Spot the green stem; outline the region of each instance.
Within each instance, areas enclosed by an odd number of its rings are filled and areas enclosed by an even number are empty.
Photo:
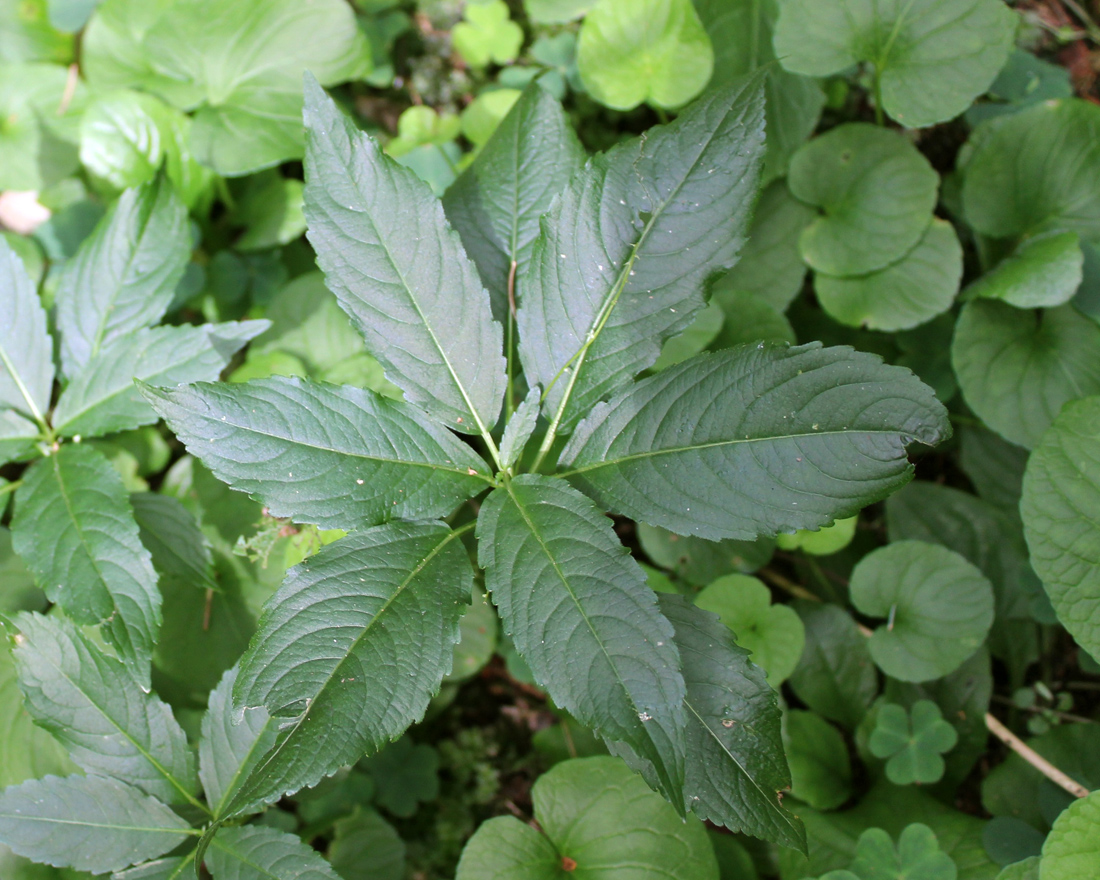
[[[882,105],[881,78],[879,65],[875,64],[874,71],[873,86],[876,124],[881,127],[885,127],[885,122],[884,113]]]

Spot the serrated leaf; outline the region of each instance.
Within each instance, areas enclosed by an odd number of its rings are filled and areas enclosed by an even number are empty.
[[[41,432],[40,427],[11,410],[0,410],[0,463],[5,463],[22,458],[27,455],[33,450]]]
[[[195,156],[224,176],[239,176],[302,156],[301,110],[302,106],[301,75],[307,70],[327,86],[365,74],[369,68],[369,48],[348,6],[340,0],[314,0],[305,4],[292,0],[239,0],[228,6],[218,0],[184,0],[169,6],[143,37],[142,53],[153,60],[154,67],[180,83],[194,86],[198,99],[181,106],[188,108],[200,103],[193,119],[191,141]]]
[[[63,371],[71,380],[110,342],[155,323],[167,312],[190,255],[190,236],[186,210],[165,178],[160,178],[144,186],[126,191],[81,246],[73,258],[67,262],[59,280],[56,298],[57,325],[62,337],[61,356]]]
[[[88,446],[67,444],[29,468],[17,493],[12,528],[13,544],[51,600],[58,603],[75,622],[83,624],[104,624],[102,631],[140,682],[149,683],[148,664],[161,622],[161,599],[150,555],[142,545],[123,482],[103,454]]]
[[[275,743],[277,724],[263,706],[238,710],[232,704],[232,693],[238,674],[236,667],[226,672],[218,686],[211,692],[206,713],[203,718],[201,738],[199,744],[199,774],[206,799],[216,818],[222,817],[230,801],[241,785],[245,783],[256,763]]]
[[[880,84],[882,108],[907,128],[927,127],[957,117],[989,87],[1012,51],[1018,18],[998,0],[838,0],[826,4],[810,0],[781,0],[781,13],[775,36],[775,49],[786,69],[810,76],[830,76],[863,61],[873,65]]]
[[[170,803],[193,802],[198,787],[193,755],[183,732],[166,703],[148,692],[121,662],[97,649],[67,620],[23,613],[13,619],[21,634],[15,637],[14,655],[28,713],[68,749],[73,760],[86,771],[112,777],[138,787],[153,796]]]
[[[998,299],[1018,308],[1036,308],[1062,305],[1072,299],[1082,282],[1084,257],[1081,249],[1079,236],[1074,232],[1056,232],[1025,238],[1010,255],[966,289],[965,296]]]
[[[459,233],[466,251],[476,264],[481,278],[490,292],[494,318],[503,322],[507,317],[510,278],[514,286],[513,264],[526,267],[540,231],[539,219],[550,207],[552,198],[566,187],[571,177],[582,168],[585,154],[561,105],[536,83],[531,83],[475,159],[444,195],[443,204],[448,220]]]
[[[861,613],[888,621],[872,634],[869,645],[874,661],[888,674],[903,681],[918,682],[939,678],[953,671],[983,644],[993,620],[994,604],[992,587],[981,571],[962,556],[941,546],[920,541],[898,541],[867,554],[852,572],[850,592],[852,602]]]
[[[952,362],[965,400],[984,423],[1010,442],[1029,448],[1034,448],[1066,402],[1100,393],[1100,327],[1068,304],[1037,315],[993,300],[976,300],[967,304],[960,313],[952,346]]]
[[[791,688],[801,701],[818,714],[854,730],[862,720],[878,691],[878,680],[865,638],[850,615],[837,605],[808,602],[800,602],[795,605],[805,629],[805,646],[798,666],[789,679]]]
[[[194,873],[193,863],[194,852],[189,855],[182,857],[167,857],[144,863],[128,869],[112,874],[111,880],[190,880]]]
[[[802,850],[806,837],[798,821],[782,804],[778,793],[791,784],[780,735],[780,715],[776,696],[758,667],[748,661],[748,653],[736,644],[733,634],[715,617],[694,607],[678,596],[664,595],[658,600],[661,610],[674,626],[676,645],[680,651],[687,690],[685,698],[686,734],[685,791],[692,809],[701,819]]]
[[[1087,797],[1076,800],[1059,816],[1044,844],[1040,862],[1039,877],[1043,880],[1067,880],[1087,876],[1088,872],[1093,871],[1100,855],[1100,792],[1094,792]]]
[[[456,233],[448,225],[439,202],[415,173],[387,157],[372,138],[356,129],[312,78],[307,76],[305,121],[307,133],[305,206],[309,236],[329,286],[366,340],[369,351],[385,366],[388,378],[404,390],[407,398],[458,431],[475,434],[493,427],[499,414],[506,383],[501,327],[492,319],[489,298]]]
[[[160,855],[174,848],[193,832],[187,823],[162,803],[119,781],[96,776],[47,777],[29,781],[0,793],[0,839],[18,854],[57,867],[71,867],[96,873],[115,871]]]
[[[899,261],[871,274],[848,278],[837,278],[820,273],[816,274],[814,284],[819,303],[831,317],[843,324],[890,332],[909,329],[925,323],[948,310],[954,301],[963,273],[963,251],[953,227],[949,222],[937,218],[932,221],[920,242]]]
[[[940,179],[926,158],[901,133],[865,123],[848,123],[833,129],[802,147],[791,160],[788,184],[794,197],[825,212],[801,233],[799,244],[803,258],[814,270],[838,277],[861,275],[878,271],[899,260],[919,243],[930,225]]]
[[[170,496],[146,492],[131,494],[130,499],[142,543],[150,553],[153,565],[159,575],[161,588],[183,586],[221,591],[213,576],[213,562],[210,542],[195,519],[177,499]]]
[[[206,859],[215,880],[308,880],[341,880],[325,859],[295,835],[285,834],[274,829],[256,826],[219,829],[207,853]]]
[[[644,102],[666,108],[680,107],[700,93],[706,86],[713,72],[714,54],[710,39],[690,0],[600,0],[586,16],[578,38],[577,63],[581,78],[590,95],[602,104],[618,110],[630,110]]]
[[[481,825],[464,850],[456,876],[457,880],[552,880],[568,873],[578,880],[600,880],[613,877],[634,880],[659,880],[675,876],[679,880],[718,880],[718,867],[702,823],[690,817],[685,824],[676,813],[615,758],[595,757],[561,762],[539,778],[532,790],[533,808],[542,833],[510,816],[493,819]]]
[[[144,388],[142,392],[189,450],[226,483],[261,500],[274,516],[315,523],[325,528],[353,529],[397,518],[429,518],[449,514],[460,502],[491,484],[488,467],[471,448],[446,430],[433,424],[416,408],[352,386],[333,386],[296,378],[273,377],[240,384],[199,384],[172,389]]]
[[[655,783],[679,811],[683,812],[684,737],[683,683],[671,625],[661,614],[643,573],[618,541],[606,519],[587,498],[559,479],[523,474],[491,494],[483,504],[478,518],[479,560],[504,626],[538,682],[562,708],[610,742],[626,744],[651,767]]]
[[[759,178],[763,146],[763,94],[760,74],[726,83],[699,99],[670,125],[652,128],[643,136],[590,159],[545,217],[528,272],[519,278],[520,355],[528,381],[544,388],[544,410],[551,418],[562,406],[561,429],[568,430],[599,401],[627,383],[633,375],[657,361],[662,341],[686,328],[704,304],[702,290],[707,277],[734,264],[742,247]]]
[[[568,476],[606,507],[646,523],[713,540],[728,538],[747,539],[805,528],[814,529],[851,515],[909,481],[912,473],[904,449],[913,439],[932,446],[949,433],[944,409],[929,389],[905,369],[882,364],[877,357],[843,347],[823,348],[818,344],[784,347],[761,344],[697,357],[642,381],[591,412],[562,453],[560,464]]]
[[[1066,405],[1028,461],[1020,507],[1032,564],[1042,581],[1060,621],[1083,648],[1094,656],[1100,655],[1100,530],[1097,525],[1100,503],[1100,398],[1092,397]]]
[[[0,236],[0,305],[6,317],[0,327],[0,410],[11,408],[41,423],[49,408],[54,375],[51,339],[47,329],[45,311],[20,258],[4,239]]]
[[[540,389],[536,386],[529,391],[527,396],[509,419],[501,441],[500,452],[502,465],[506,468],[512,467],[520,458],[528,441],[536,426],[540,407]]]
[[[311,784],[393,740],[422,715],[451,664],[459,620],[472,592],[472,570],[458,534],[440,523],[392,523],[353,534],[330,545],[293,570],[265,608],[256,636],[241,662],[233,700],[238,707],[264,706],[283,722],[276,745],[264,755],[227,809],[235,814],[251,804],[270,801]]]
[[[70,87],[68,69],[60,64],[0,62],[0,116],[6,121],[0,136],[0,190],[35,191],[49,187],[77,171],[79,164],[77,149],[79,117],[86,103],[86,91],[79,78],[62,112],[62,100]],[[4,40],[3,27],[0,23],[0,41]],[[6,54],[0,46],[0,55]],[[20,5],[16,11],[27,7]]]
[[[236,352],[268,326],[266,321],[247,321],[219,325],[156,327],[125,335],[104,346],[66,388],[59,399],[53,418],[54,429],[61,435],[93,437],[154,423],[159,418],[134,384],[135,380],[160,386],[216,380]]]
[[[764,167],[764,183],[785,175],[791,155],[814,132],[826,99],[824,92],[815,80],[790,73],[777,64],[773,44],[773,33],[779,7],[777,0],[694,0],[694,5],[709,36],[714,50],[714,82],[749,73],[763,66],[767,68],[765,84],[767,144]]]
[[[1046,102],[981,127],[972,138],[973,153],[965,165],[962,192],[964,212],[968,223],[981,234],[997,238],[1009,238],[1055,230],[1076,230],[1084,240],[1100,238],[1100,108],[1078,98]]]

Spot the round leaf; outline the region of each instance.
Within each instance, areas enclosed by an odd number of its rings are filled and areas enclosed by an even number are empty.
[[[917,246],[900,260],[877,272],[858,277],[838,278],[819,273],[815,277],[815,289],[822,308],[840,323],[883,331],[905,330],[923,324],[949,309],[958,291],[963,269],[963,252],[953,227],[949,222],[935,218]]]
[[[971,408],[991,428],[1014,444],[1033,448],[1066,402],[1100,392],[1100,327],[1068,305],[1043,312],[1040,316],[991,300],[975,300],[961,311],[952,345],[952,361],[964,397]]]
[[[993,621],[993,590],[982,572],[957,553],[943,547],[919,541],[899,541],[866,555],[853,570],[850,587],[851,602],[864,614],[888,620],[873,633],[869,644],[873,660],[889,675],[904,681],[924,681],[939,678],[953,671],[981,646]]]
[[[802,257],[815,270],[834,276],[863,275],[880,270],[904,257],[919,243],[929,227],[936,202],[939,178],[929,163],[909,141],[899,133],[864,123],[852,123],[838,127],[808,143],[792,158],[788,182],[793,196],[825,212],[804,230],[799,241]]]
[[[695,605],[717,614],[734,633],[738,644],[750,652],[753,662],[766,670],[769,683],[777,688],[794,670],[801,655],[805,639],[804,627],[797,614],[786,605],[771,605],[771,593],[762,582],[748,575],[732,574],[716,579],[696,597]]]
[[[1092,240],[1100,236],[1100,107],[1079,99],[1046,102],[980,127],[972,140],[974,151],[966,166],[962,192],[964,211],[969,224],[985,236],[1008,238],[1049,230],[1073,230]]]
[[[1094,656],[1100,656],[1100,397],[1092,397],[1066,405],[1030,458],[1025,475],[1021,510],[1032,564],[1042,580],[1059,619],[1081,646]]]
[[[776,545],[780,549],[789,551],[799,549],[810,555],[823,556],[837,552],[847,546],[854,537],[858,521],[858,516],[836,521],[833,525],[824,527],[816,531],[800,530],[792,534],[782,534],[777,536]]]
[[[711,42],[690,0],[600,0],[584,21],[579,39],[577,61],[582,81],[594,99],[614,109],[629,110],[645,101],[659,107],[674,108],[685,104],[698,94],[711,78],[714,57]]]
[[[668,803],[652,791],[617,758],[595,757],[562,762],[538,779],[532,790],[535,817],[544,834],[512,817],[501,817],[482,824],[467,845],[457,870],[456,880],[554,880],[566,876],[582,880],[668,880],[718,880],[717,864],[703,824],[692,816],[684,823]]]
[[[912,129],[950,120],[965,111],[975,98],[984,93],[1004,65],[1012,48],[1018,19],[1000,0],[910,0],[906,3],[883,0],[784,0],[775,38],[776,50],[786,69],[811,76],[830,76],[862,61],[872,64],[880,81],[882,106],[895,120]]]
[[[1041,858],[1039,874],[1040,880],[1079,880],[1094,874],[1100,861],[1100,791],[1095,791],[1086,798],[1076,800],[1059,816],[1045,842]]]
[[[1064,232],[1043,234],[1023,240],[1014,252],[967,289],[966,296],[999,299],[1019,308],[1033,308],[1057,306],[1069,301],[1082,283],[1084,257],[1077,232]]]

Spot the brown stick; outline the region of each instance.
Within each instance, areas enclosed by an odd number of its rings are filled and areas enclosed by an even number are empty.
[[[1018,738],[994,716],[990,713],[985,714],[985,723],[990,732],[1037,770],[1053,782],[1075,797],[1082,798],[1089,796],[1089,790],[1053,765]]]

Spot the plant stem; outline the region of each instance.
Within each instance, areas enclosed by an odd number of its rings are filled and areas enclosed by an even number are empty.
[[[1082,5],[1075,0],[1062,0],[1064,6],[1068,7],[1077,17],[1084,26],[1088,36],[1095,44],[1100,45],[1100,27],[1097,23]]]
[[[794,597],[808,600],[818,602],[822,601],[820,597],[805,588],[782,575],[769,569],[765,568],[759,571],[758,574],[770,583],[787,592]]]
[[[990,732],[1013,751],[1050,780],[1075,797],[1082,798],[1089,796],[1089,790],[1053,765],[1018,738],[994,716],[990,713],[985,713],[985,723]]]
[[[879,65],[876,64],[874,68],[873,88],[874,98],[876,124],[881,127],[885,126],[884,112],[882,106],[881,78]]]
[[[998,695],[993,695],[991,699],[1001,704],[1015,709],[1019,709],[1035,714],[1049,714],[1063,720],[1079,723],[1094,724],[1099,723],[1093,719],[1054,709],[1035,706],[1020,707],[1009,698]]]

